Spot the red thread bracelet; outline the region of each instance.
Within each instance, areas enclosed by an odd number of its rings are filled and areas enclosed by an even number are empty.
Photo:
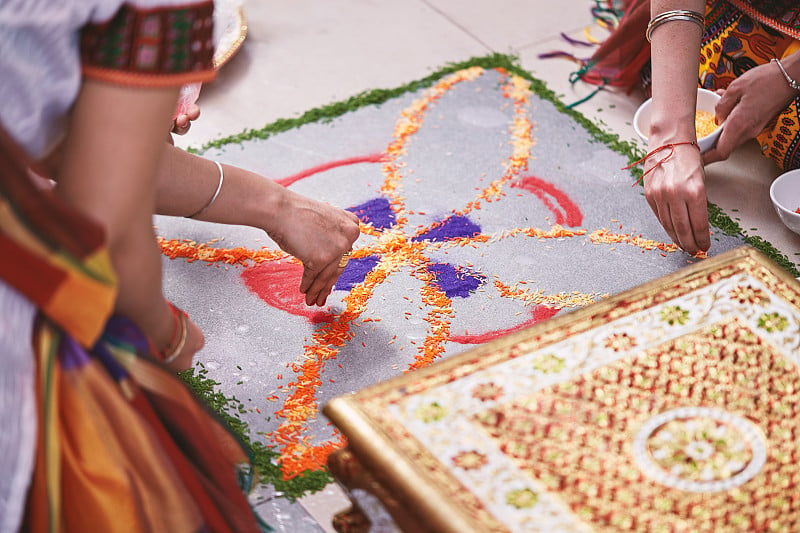
[[[674,152],[674,147],[681,145],[693,145],[700,149],[696,141],[682,141],[684,142],[670,143],[661,146],[654,149],[638,160],[623,168],[622,170],[627,170],[642,163],[655,154],[668,148],[671,150],[666,156],[645,172],[636,180],[632,186],[639,184],[643,180],[646,175],[670,159]]]

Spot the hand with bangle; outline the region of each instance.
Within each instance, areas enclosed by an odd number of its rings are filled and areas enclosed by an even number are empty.
[[[307,305],[323,306],[344,268],[348,254],[360,234],[359,220],[353,213],[298,193],[258,174],[238,166],[211,161],[169,145],[159,173],[157,212],[162,215],[181,216],[224,224],[243,225],[261,229],[284,251],[298,259],[303,264],[303,274],[298,290],[305,295]]]
[[[731,82],[727,89],[720,91],[722,97],[716,107],[716,116],[718,124],[725,120],[725,126],[715,147],[703,156],[706,164],[727,159],[736,148],[756,137],[798,96],[800,86],[789,73],[788,69],[800,70],[800,51],[782,59],[774,58],[770,61],[749,70]]]
[[[160,349],[153,348],[152,351],[157,359],[173,370],[180,371],[186,370],[191,367],[193,355],[203,347],[204,339],[201,331],[189,318],[187,313],[175,306],[172,302],[166,301],[171,313],[171,333],[169,343]]]

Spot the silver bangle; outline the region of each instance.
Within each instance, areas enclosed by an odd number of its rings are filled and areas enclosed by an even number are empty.
[[[646,37],[649,43],[651,40],[652,32],[658,27],[665,23],[678,20],[694,22],[699,25],[703,32],[705,29],[705,20],[703,14],[689,10],[670,10],[657,15],[650,20],[646,32]]]
[[[198,216],[207,210],[215,202],[219,195],[224,179],[224,174],[223,169],[221,165],[218,161],[214,161],[219,171],[219,181],[216,190],[208,203],[202,208],[193,214],[186,217],[187,218],[194,218]]]
[[[790,88],[797,91],[800,91],[800,85],[796,80],[792,79],[778,58],[773,58],[769,61],[776,63],[786,80]]]

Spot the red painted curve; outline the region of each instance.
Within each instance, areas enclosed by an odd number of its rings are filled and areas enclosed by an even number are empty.
[[[449,337],[449,341],[461,344],[481,344],[511,333],[518,331],[551,318],[559,312],[560,310],[544,306],[534,306],[531,310],[531,318],[520,324],[509,328],[478,334],[474,334],[454,335]]]
[[[549,182],[533,176],[525,176],[511,183],[511,187],[520,188],[537,196],[552,213],[557,224],[575,227],[582,225],[582,213],[579,207],[570,199],[568,195]],[[530,319],[513,327],[477,334],[454,335],[449,337],[450,341],[461,344],[481,344],[520,330],[549,319],[556,315],[560,310],[544,306],[533,306]]]
[[[311,176],[331,169],[355,164],[368,163],[378,163],[383,161],[385,157],[385,153],[376,153],[362,156],[359,156],[337,160],[306,169],[298,173],[279,179],[275,180],[275,182],[285,187],[288,187],[296,182]]]
[[[330,323],[334,321],[334,316],[315,307],[307,306],[305,302],[305,296],[299,291],[299,287],[304,267],[292,261],[279,261],[277,262],[266,262],[244,270],[240,276],[247,287],[267,304],[290,314],[306,318],[310,323]]]
[[[568,195],[549,182],[533,176],[527,176],[511,183],[511,187],[520,188],[537,196],[553,214],[556,219],[556,223],[560,225],[566,225],[572,227],[576,227],[582,225],[582,213],[579,207],[570,199]]]
[[[305,296],[299,292],[299,287],[303,270],[302,266],[291,261],[265,263],[246,269],[242,272],[241,277],[247,288],[259,297],[262,301],[275,308],[296,316],[305,318],[312,323],[331,323],[334,319],[333,315],[305,304]],[[380,153],[375,153],[332,161],[306,169],[297,173],[274,181],[280,185],[287,187],[301,180],[319,173],[336,168],[355,164],[370,163],[378,163],[384,160],[386,154]]]

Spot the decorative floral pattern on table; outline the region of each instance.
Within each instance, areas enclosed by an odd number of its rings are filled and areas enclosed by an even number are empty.
[[[484,454],[474,451],[465,451],[459,453],[453,457],[453,464],[457,467],[466,470],[477,469],[485,466],[488,462]]]
[[[778,372],[775,354],[753,331],[734,320],[691,334],[685,335],[567,381],[475,413],[471,418],[494,441],[494,445],[549,490],[558,493],[574,512],[580,511],[588,522],[612,526],[616,492],[632,490],[637,514],[632,529],[651,531],[666,527],[678,518],[693,532],[709,526],[716,532],[725,524],[721,519],[693,521],[692,509],[699,506],[730,508],[728,491],[737,487],[755,502],[757,485],[742,486],[756,475],[761,475],[765,486],[779,486],[778,480],[795,472],[776,462],[765,466],[766,442],[754,422],[758,422],[766,433],[772,435],[775,429],[791,427],[800,432],[800,419],[790,422],[771,413],[772,404],[792,410],[793,415],[800,415],[800,406],[789,399],[770,395],[767,405],[761,396],[775,391],[778,381],[790,389],[800,388],[800,375],[795,368],[785,366]],[[740,518],[759,526],[754,512],[737,508]],[[797,443],[772,443],[774,450],[784,445],[787,452],[798,449]],[[750,382],[764,373],[762,389],[751,387]],[[711,332],[714,327],[721,327],[724,334],[717,339]],[[769,489],[770,496],[778,496],[784,489]],[[714,406],[714,409],[690,407],[686,405]],[[754,417],[753,423],[743,417]]]
[[[760,472],[766,460],[766,445],[764,436],[755,424],[742,417],[721,409],[704,407],[685,407],[663,412],[647,421],[634,439],[633,448],[634,458],[644,473],[657,482],[670,487],[693,492],[716,492],[731,489],[747,482]]]
[[[502,387],[492,382],[482,383],[475,387],[472,393],[472,397],[484,401],[496,400],[502,396],[503,391]]]
[[[497,353],[467,360],[398,387],[378,386],[357,399],[374,425],[389,434],[402,452],[434,472],[439,484],[446,475],[451,481],[439,490],[450,491],[459,508],[470,509],[476,520],[498,521],[511,531],[578,531],[583,530],[686,531],[795,530],[800,524],[800,503],[794,495],[800,471],[800,347],[800,291],[794,279],[779,280],[760,264],[746,259],[712,272],[701,272],[666,289],[652,286],[596,315],[578,313],[572,322],[564,316],[561,328],[535,330],[529,341],[521,335]],[[434,420],[416,416],[422,406],[448,405]],[[502,382],[502,394],[486,394],[498,384]]]

